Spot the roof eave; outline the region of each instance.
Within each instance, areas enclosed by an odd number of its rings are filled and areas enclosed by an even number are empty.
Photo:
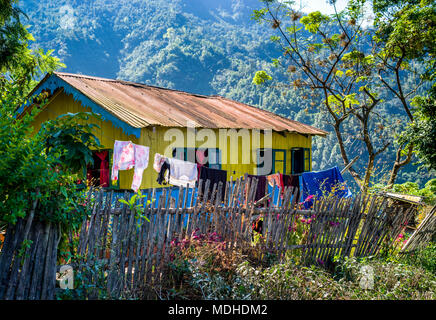
[[[141,128],[132,126],[113,114],[77,88],[71,85],[63,79],[56,73],[52,73],[45,76],[31,92],[28,96],[29,99],[31,96],[40,94],[44,90],[48,90],[52,93],[56,91],[56,89],[62,88],[66,94],[71,95],[75,101],[81,101],[82,106],[91,108],[90,109],[95,113],[99,114],[103,121],[110,121],[114,127],[122,129],[127,135],[133,135],[140,138]],[[17,109],[16,113],[21,115],[25,110],[32,105],[28,101]]]

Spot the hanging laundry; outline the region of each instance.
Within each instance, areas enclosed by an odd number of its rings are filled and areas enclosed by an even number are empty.
[[[196,160],[197,164],[203,165],[207,162],[206,157],[207,157],[206,152],[207,154],[207,149],[197,149],[196,152]]]
[[[187,187],[194,187],[197,180],[198,174],[197,169],[197,165],[198,164],[173,158],[168,159],[170,166],[169,183],[173,185]]]
[[[104,151],[96,152],[95,155],[101,160],[100,167],[100,186],[103,187],[109,187],[109,179],[110,181],[109,172],[109,164],[107,160],[108,158],[108,152],[109,151],[105,150]]]
[[[206,180],[210,180],[210,190],[212,190],[214,184],[217,184],[217,188],[220,181],[221,183],[222,181],[222,187],[221,191],[222,197],[224,197],[227,179],[227,171],[224,170],[211,168],[203,166],[198,166],[199,173],[198,178],[198,180],[203,180],[202,191],[203,195],[204,193],[204,189]]]
[[[286,175],[284,174],[282,178],[284,187],[291,187],[295,188],[292,190],[298,189],[297,198],[298,199],[299,199],[300,191],[300,177],[297,175]]]
[[[115,140],[114,146],[112,171],[111,176],[113,181],[118,181],[118,170],[128,170],[134,167],[134,144],[130,141],[121,141]]]
[[[131,188],[132,188],[136,193],[139,188],[141,184],[144,170],[147,168],[149,159],[149,147],[144,146],[140,145],[135,145],[135,161],[134,174]]]
[[[332,192],[339,198],[347,198],[352,195],[341,174],[337,166],[327,170],[316,172],[304,172],[301,176],[302,187],[303,193],[303,200],[308,198],[308,196],[313,195],[317,196],[318,199]],[[305,201],[305,208],[311,207],[312,201]]]
[[[283,192],[284,186],[283,179],[283,175],[279,173],[275,173],[275,174],[268,175],[267,178],[268,183],[271,187],[275,183],[276,186],[280,187],[282,192]]]
[[[267,176],[255,175],[247,175],[248,178],[255,178],[258,180],[257,187],[255,195],[254,201],[257,201],[264,197],[265,197],[266,193],[267,183]]]
[[[112,174],[112,179],[114,182],[118,180],[118,174],[119,170],[129,170],[135,167],[134,175],[132,183],[132,189],[136,192],[141,184],[143,171],[147,168],[148,164],[149,156],[149,147],[134,144],[130,141],[121,141],[115,140],[114,147],[113,157]]]
[[[161,184],[165,185],[168,184],[169,181],[170,165],[168,158],[164,158],[166,157],[163,158],[158,161],[160,162],[158,167],[157,165],[156,168],[159,168],[157,180],[156,180],[158,184],[163,185]],[[163,160],[162,162],[160,161]]]
[[[283,181],[280,176],[280,173],[273,173],[275,174],[271,174],[267,176],[266,177],[267,181],[268,179],[268,183],[271,187],[275,184],[277,186],[281,186],[283,183]]]
[[[161,170],[162,165],[165,161],[167,158],[164,156],[158,153],[155,153],[154,161],[153,166],[154,170],[159,173]]]
[[[269,186],[273,187],[273,183],[274,181],[276,187],[280,188],[280,196],[283,200],[285,188],[288,187],[292,187],[300,189],[299,188],[299,177],[297,176],[287,175],[279,173],[275,173],[277,174],[268,175],[267,178]],[[297,196],[297,198],[299,194],[298,192]]]

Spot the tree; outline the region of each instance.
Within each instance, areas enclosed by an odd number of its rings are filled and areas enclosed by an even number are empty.
[[[1,50],[0,69],[1,89],[0,104],[0,225],[16,223],[17,219],[25,217],[36,202],[38,203],[36,216],[40,219],[59,223],[65,227],[63,231],[76,227],[81,223],[85,209],[83,205],[84,197],[76,183],[80,169],[92,160],[90,147],[99,148],[99,142],[92,133],[93,126],[85,123],[80,125],[79,120],[84,120],[92,114],[70,114],[43,124],[42,129],[34,135],[32,122],[47,100],[47,96],[43,94],[36,97],[28,96],[29,91],[41,75],[63,66],[57,58],[51,56],[51,52],[45,53],[41,50],[31,50],[27,45],[32,38],[20,21],[23,13],[15,7],[17,1],[2,1],[0,13]],[[24,101],[28,101],[33,107],[18,117],[16,110]]]
[[[430,170],[436,170],[436,91],[436,85],[434,85],[425,96],[416,96],[413,102],[415,106],[413,113],[414,121],[410,123],[400,138],[401,143],[408,144],[412,144],[416,153],[417,154],[422,165]]]
[[[384,62],[387,66],[388,70],[394,73],[396,79],[401,77],[402,62],[407,67],[408,61],[417,60],[425,66],[425,70],[421,75],[421,80],[431,83],[424,94],[416,94],[410,99],[403,91],[400,81],[396,80],[396,87],[391,87],[385,80],[381,69],[380,79],[399,99],[410,121],[398,140],[400,144],[414,150],[423,164],[431,170],[436,170],[436,86],[435,82],[436,74],[436,22],[435,3],[430,1],[376,0],[373,4],[377,13],[375,24],[379,28],[377,36],[387,49],[398,57],[398,65],[388,65],[385,61],[391,57],[387,53]]]
[[[436,4],[432,1],[400,0],[389,1],[383,0],[374,0],[373,5],[376,16],[374,23],[376,30],[374,38],[378,46],[378,76],[384,87],[396,97],[407,115],[409,126],[415,122],[414,110],[410,103],[420,97],[415,88],[406,93],[403,82],[404,72],[411,71],[410,62],[417,61],[426,67],[426,71],[420,75],[420,81],[430,83],[434,82],[436,46]],[[409,135],[409,139],[405,139],[404,134],[397,140],[399,145],[396,154],[396,159],[392,169],[388,185],[393,185],[399,170],[403,165],[410,162],[413,150],[418,142]],[[389,74],[395,75],[393,81],[389,82]],[[424,153],[416,153],[422,156]],[[432,138],[431,134],[428,138]]]
[[[1,104],[5,103],[4,100],[7,92],[8,99],[15,97],[13,103],[17,105],[21,104],[27,95],[43,74],[65,67],[58,58],[51,55],[53,50],[45,52],[40,48],[34,50],[29,48],[29,42],[34,40],[33,36],[29,33],[27,29],[21,22],[22,18],[26,18],[25,14],[19,9],[17,0],[0,0],[0,89],[3,94],[0,98]]]
[[[362,190],[367,190],[373,172],[376,158],[385,152],[394,142],[398,144],[395,162],[392,167],[389,182],[390,186],[394,183],[400,168],[410,162],[413,150],[413,143],[400,143],[392,139],[392,130],[386,130],[395,125],[388,119],[384,119],[378,111],[386,99],[394,98],[399,100],[409,123],[413,120],[409,99],[413,97],[427,79],[416,74],[412,62],[425,60],[434,47],[434,29],[435,6],[429,1],[422,1],[416,4],[401,0],[396,7],[376,1],[373,6],[376,17],[372,27],[365,27],[364,23],[368,13],[365,0],[350,0],[345,10],[337,12],[334,0],[330,2],[336,10],[334,15],[325,15],[318,11],[310,13],[305,16],[293,8],[293,1],[260,0],[264,3],[264,8],[254,11],[253,18],[260,23],[269,24],[278,34],[270,38],[282,47],[283,57],[273,60],[274,65],[286,67],[292,86],[299,88],[310,88],[313,98],[320,94],[323,98],[323,104],[320,109],[326,114],[334,130],[345,166],[349,165],[351,150],[346,147],[345,140],[353,136],[364,143],[366,150],[366,164],[363,175],[351,165],[349,171]],[[408,77],[417,79],[405,93],[404,80]],[[404,39],[400,36],[409,25],[410,29],[409,39]],[[429,31],[422,34],[417,26],[421,23],[425,25]]]

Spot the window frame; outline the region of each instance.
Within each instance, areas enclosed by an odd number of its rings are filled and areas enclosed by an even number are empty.
[[[119,188],[119,183],[120,185],[119,178],[114,186],[112,183],[112,170],[111,170],[113,162],[113,149],[107,148],[96,150],[98,149],[92,150],[91,150],[94,155],[95,152],[108,151],[108,160],[109,180],[109,185],[108,187],[104,187],[98,186],[104,189],[113,189],[118,190]],[[87,181],[87,173],[88,169],[86,166],[83,170],[84,176],[85,176],[84,180]],[[99,170],[97,169],[92,169],[95,170]],[[88,185],[88,183],[85,184]]]
[[[268,175],[277,173],[276,170],[276,162],[282,162],[283,164],[283,170],[282,174],[286,174],[287,172],[287,150],[285,149],[264,148],[258,148],[257,150],[256,148],[256,153],[257,157],[256,162],[257,173],[260,174],[259,159],[260,161],[260,153],[261,151],[265,152],[267,150],[271,150],[271,159],[272,163],[271,167],[271,171]],[[276,160],[276,153],[280,153],[278,152],[283,152],[283,160]]]
[[[290,149],[291,153],[291,174],[300,174],[304,172],[310,172],[312,168],[312,155],[311,148],[299,147],[294,147]],[[293,152],[295,150],[302,150],[303,152],[303,157],[302,159],[303,163],[302,168],[303,166],[303,171],[298,173],[295,172],[295,164],[294,166],[295,160]],[[306,165],[306,160],[308,163],[307,167]]]
[[[188,150],[190,150],[194,149],[194,155],[197,150],[208,150],[208,167],[210,168],[217,169],[221,169],[221,155],[222,157],[221,150],[218,148],[202,148],[194,147],[196,148],[188,147],[174,147],[172,153],[174,158],[185,161],[187,161],[188,155]],[[213,150],[217,156],[216,155],[215,163],[210,164],[209,158],[211,154],[211,150]],[[180,159],[182,158],[177,156],[181,154],[182,151],[183,153],[183,159]]]
[[[312,163],[311,159],[312,157],[311,148],[304,148],[304,172],[310,172],[312,168],[311,169]],[[306,159],[308,162],[308,166],[306,169]],[[306,157],[306,153],[307,151],[307,155]]]

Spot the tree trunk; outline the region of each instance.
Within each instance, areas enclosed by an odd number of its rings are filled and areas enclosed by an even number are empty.
[[[409,145],[408,152],[408,153],[405,159],[401,160],[401,153],[403,150],[402,146],[399,147],[396,154],[396,159],[392,168],[390,176],[388,183],[388,188],[391,189],[396,180],[398,173],[401,168],[409,163],[410,163],[413,153],[413,145]]]
[[[365,172],[364,180],[362,186],[362,190],[363,192],[367,192],[368,190],[370,180],[374,165],[375,159],[375,155],[373,154],[372,153],[369,157],[367,168]]]
[[[340,123],[336,122],[334,126],[334,128],[339,146],[342,158],[344,162],[344,165],[347,166],[350,162],[346,151],[345,148],[342,136],[342,134],[340,131]],[[358,173],[356,172],[352,166],[351,165],[348,169],[350,173],[359,187],[362,188],[361,184],[362,182],[360,177]]]

